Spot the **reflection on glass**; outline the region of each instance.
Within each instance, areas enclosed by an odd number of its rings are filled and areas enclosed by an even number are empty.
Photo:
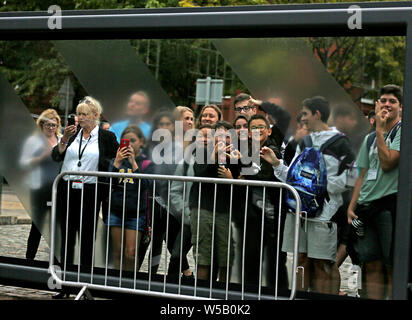
[[[356,153],[368,129],[366,119],[350,97],[334,79],[316,57],[303,39],[213,39],[213,43],[251,93],[255,99],[260,99],[277,103],[289,112],[296,121],[289,128],[289,134],[299,141],[307,131],[303,124],[299,124],[299,114],[302,108],[302,100],[316,96],[323,96],[330,102],[331,116],[328,122],[328,126],[336,126],[338,130],[345,133],[351,141],[353,151]],[[329,275],[322,278],[323,286],[310,287],[314,291],[337,294],[340,288],[339,271],[335,265],[329,264],[327,274]],[[304,274],[299,280],[299,284],[305,281],[305,286],[300,290],[309,289],[308,279],[313,276],[310,271],[313,266],[306,264]],[[274,273],[273,267],[265,262],[265,269],[270,270],[268,274]],[[315,275],[316,281],[319,284],[319,275]],[[345,203],[351,199],[346,194]],[[241,226],[236,232],[242,234]],[[295,155],[293,150],[290,159]],[[266,258],[264,262],[270,261]],[[293,128],[296,123],[297,127]],[[343,225],[347,222],[343,221]]]
[[[79,81],[90,95],[97,97],[102,104],[105,118],[110,122],[116,124],[113,130],[118,138],[127,124],[138,124],[147,138],[150,133],[150,117],[155,110],[162,108],[175,108],[174,104],[147,67],[136,54],[129,41],[123,40],[101,40],[83,41],[76,40],[72,41],[53,41],[55,46]]]
[[[367,130],[367,124],[359,109],[341,87],[337,83],[311,51],[304,39],[213,39],[213,43],[249,90],[255,99],[259,99],[273,101],[289,111],[294,120],[301,109],[303,100],[317,95],[324,96],[329,102],[333,113],[336,108],[342,105],[350,110],[350,121],[354,123],[350,131],[345,132],[358,147]],[[329,125],[335,125],[332,118]]]
[[[156,41],[160,62],[168,54],[168,63],[160,66],[173,72],[160,71],[160,77],[154,76],[136,53],[137,49],[132,46],[135,40],[85,41],[53,41],[54,48],[63,56],[68,68],[75,76],[78,85],[102,102],[104,115],[119,140],[124,129],[131,124],[138,124],[150,146],[154,115],[162,109],[172,110],[175,98],[189,103],[181,103],[189,106],[193,98],[196,77],[210,76],[232,80],[230,89],[224,88],[225,95],[235,96],[235,91],[249,91],[254,98],[277,103],[291,114],[292,120],[287,134],[299,141],[307,131],[306,126],[298,121],[303,99],[317,95],[325,96],[331,105],[331,114],[328,124],[343,132],[351,139],[353,150],[357,151],[369,127],[360,110],[313,53],[304,39],[224,39],[208,41],[210,40],[164,40]],[[43,177],[52,179],[54,169],[47,170],[48,176],[43,176],[44,171],[29,160],[46,155],[41,149],[49,149],[42,127],[37,129],[31,116],[7,80],[0,76],[0,140],[3,151],[0,155],[0,169],[33,219],[35,225],[49,242],[48,210],[44,206],[43,191],[49,188]],[[102,267],[117,268],[121,261],[113,261],[113,243],[106,225],[99,218],[96,239],[95,266]],[[242,283],[243,276],[242,266],[244,211],[238,210],[233,231],[235,250],[234,264],[229,276],[232,283]],[[247,260],[245,271],[260,269],[253,274],[252,286],[260,280],[264,286],[273,284],[274,266],[272,262],[275,248],[270,246],[262,254],[263,266]],[[151,262],[159,274],[168,268],[167,256],[155,254]],[[245,201],[245,190],[234,189],[234,209],[238,209]],[[229,120],[234,114],[232,101],[228,99],[229,103],[221,108],[223,120]],[[195,252],[189,251],[187,258],[192,271],[196,270]],[[213,52],[209,55],[198,55],[195,64],[187,57],[194,52]],[[147,247],[139,252],[145,253],[150,239],[146,229],[141,238]],[[155,193],[168,191],[157,182]],[[149,270],[147,258],[140,269],[145,273]],[[181,88],[178,94],[166,85],[174,82],[173,88]],[[168,196],[165,192],[162,199],[163,211]],[[176,274],[178,269],[176,260],[172,264]],[[168,252],[169,256],[180,257],[176,252]],[[257,272],[261,272],[262,279],[255,279]],[[286,261],[290,272],[290,255]],[[245,119],[238,129],[245,128]],[[214,45],[219,51],[213,51],[210,44]],[[230,67],[231,78],[225,71]],[[156,241],[162,245],[161,235]],[[36,93],[36,99],[45,98]],[[173,174],[172,170],[166,170],[166,174]],[[260,258],[261,252],[254,252]],[[384,67],[382,74],[388,73]],[[170,52],[174,57],[174,61],[170,57]],[[49,125],[43,128],[53,129]],[[167,151],[165,156],[172,156]],[[161,222],[165,224],[164,215]],[[158,253],[162,247],[157,246]],[[277,202],[274,206],[277,213]]]
[[[35,258],[41,238],[42,231],[46,231],[44,227],[50,219],[50,209],[46,203],[51,201],[52,185],[54,180],[58,173],[60,168],[59,164],[52,160],[51,155],[51,150],[58,142],[61,135],[60,130],[61,129],[60,118],[54,109],[47,109],[41,113],[36,122],[38,128],[35,133],[27,138],[23,145],[19,163],[26,183],[30,189],[30,197],[32,224],[29,236],[27,243],[26,258],[32,260]]]
[[[34,226],[43,236],[47,242],[49,242],[50,232],[50,208],[47,207],[47,201],[51,201],[50,184],[57,173],[57,167],[49,161],[48,156],[50,145],[46,137],[45,133],[49,131],[57,133],[58,125],[57,117],[54,116],[54,111],[49,113],[56,119],[51,119],[51,123],[42,129],[38,126],[24,105],[6,79],[0,73],[0,107],[2,114],[0,121],[0,143],[2,147],[2,152],[0,152],[0,160],[2,172],[8,183],[17,195],[27,213],[31,216]],[[56,127],[52,128],[50,125],[56,120]],[[43,117],[42,123],[47,120]],[[51,136],[51,140],[56,139]]]

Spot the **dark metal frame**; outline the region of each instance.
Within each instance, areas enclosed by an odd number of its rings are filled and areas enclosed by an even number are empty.
[[[258,6],[185,8],[114,10],[64,11],[62,17],[62,29],[49,30],[47,23],[51,15],[46,12],[13,12],[0,14],[0,40],[43,39],[94,39],[177,38],[283,37],[330,36],[391,36],[395,35],[406,36],[406,56],[404,78],[404,97],[399,184],[396,225],[393,282],[393,299],[408,299],[408,280],[411,245],[412,193],[412,111],[409,104],[412,99],[412,2],[377,2],[375,3],[354,3],[295,5]],[[359,5],[362,9],[362,29],[349,30],[347,23],[349,16],[348,9],[350,5]]]

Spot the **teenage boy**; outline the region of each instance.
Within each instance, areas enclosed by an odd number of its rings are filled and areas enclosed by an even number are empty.
[[[351,146],[346,138],[335,140],[322,155],[327,171],[327,190],[321,211],[314,218],[306,219],[300,229],[298,262],[300,266],[304,266],[304,290],[309,289],[309,283],[313,291],[324,293],[333,293],[332,268],[336,258],[337,244],[337,228],[335,223],[330,221],[343,203],[341,194],[346,190],[348,164],[353,162],[354,157],[351,151]],[[327,123],[330,113],[329,103],[325,98],[318,96],[303,100],[302,117],[302,122],[306,123],[314,149],[319,148],[332,137],[341,133],[335,128],[328,127]],[[275,175],[282,181],[286,181],[289,168],[276,155],[270,148],[263,147],[261,151],[263,158],[273,166]],[[286,216],[282,250],[288,252],[293,252],[294,236],[294,213],[289,211]],[[305,149],[305,144],[299,144],[294,159]]]
[[[276,253],[278,239],[282,240],[281,236],[283,227],[283,218],[281,222],[281,234],[278,236],[279,211],[278,207],[279,203],[279,189],[275,188],[266,188],[265,194],[262,187],[251,187],[249,191],[248,203],[246,219],[241,222],[246,224],[246,235],[241,229],[242,237],[238,240],[243,243],[245,251],[244,268],[244,277],[245,283],[257,286],[262,285],[259,282],[259,276],[265,270],[264,277],[268,286],[274,287],[276,283],[275,279],[276,271],[276,265],[279,265],[278,282],[278,288],[287,289],[288,285],[287,279],[286,260],[286,253],[282,252],[279,253],[279,260]],[[281,155],[279,146],[270,138],[271,132],[270,124],[266,117],[260,114],[256,114],[251,117],[248,123],[249,137],[251,141],[250,148],[257,148],[249,151],[259,153],[262,147],[270,148],[280,159]],[[268,181],[279,181],[275,176],[273,170],[272,165],[262,158],[259,165],[252,164],[254,170],[248,170],[252,175],[246,175],[245,179],[251,180]],[[262,219],[263,209],[264,207],[263,226],[262,231]],[[263,268],[264,263],[267,268]],[[242,213],[246,210],[243,208]]]
[[[257,114],[259,110],[263,111],[265,114],[270,116],[275,123],[272,127],[271,133],[271,137],[277,144],[281,145],[285,134],[288,128],[290,121],[291,117],[289,112],[284,109],[276,104],[272,103],[268,101],[264,101],[256,99],[249,95],[244,93],[240,93],[235,97],[234,102],[234,109],[236,116],[241,115],[241,114],[247,116],[249,120],[253,115]]]
[[[376,130],[365,137],[357,158],[356,162],[360,172],[355,185],[351,201],[347,212],[349,221],[357,230],[359,246],[358,248],[360,261],[364,263],[366,290],[368,297],[374,299],[385,299],[385,277],[387,281],[388,294],[391,298],[393,251],[394,220],[396,212],[396,195],[398,191],[398,184],[401,130],[402,92],[401,88],[395,85],[386,85],[380,89],[380,96],[375,105],[376,119],[375,118]]]

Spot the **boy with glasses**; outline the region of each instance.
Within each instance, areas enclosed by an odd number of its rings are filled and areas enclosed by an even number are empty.
[[[258,286],[263,284],[258,281],[264,269],[262,264],[266,264],[265,272],[263,276],[268,286],[273,287],[275,286],[276,265],[279,265],[279,271],[278,288],[287,289],[288,285],[286,266],[286,254],[280,251],[279,258],[276,257],[276,253],[277,244],[282,235],[283,221],[280,221],[281,225],[281,234],[277,233],[279,220],[278,212],[279,196],[279,189],[275,188],[266,188],[265,194],[262,187],[251,187],[249,191],[247,214],[242,222],[246,227],[246,233],[243,235],[243,224],[241,228],[241,236],[239,240],[243,243],[245,253],[244,280],[246,284]],[[270,137],[272,132],[269,122],[264,115],[256,114],[251,117],[248,123],[250,143],[249,146],[249,153],[259,153],[262,147],[270,148],[280,159],[281,157],[280,149],[277,145]],[[248,180],[271,181],[279,181],[275,176],[271,164],[262,158],[259,164],[251,163],[252,170],[247,170],[253,174],[244,176]],[[242,216],[246,208],[241,209]]]

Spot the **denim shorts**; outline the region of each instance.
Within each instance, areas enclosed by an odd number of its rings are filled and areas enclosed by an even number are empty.
[[[358,238],[358,244],[359,258],[361,262],[369,262],[379,260],[383,261],[387,265],[391,266],[393,263],[393,236],[392,213],[387,210],[382,210],[376,214],[369,220],[365,223],[364,236]]]
[[[115,214],[116,213],[112,213],[109,215],[110,217],[109,223],[107,223],[107,219],[105,222],[107,226],[107,224],[111,227],[122,227],[122,218]],[[129,229],[136,230],[137,228],[137,219],[135,218],[127,218],[126,216],[124,223],[124,227],[125,229]],[[138,227],[138,231],[144,232],[146,227],[146,217],[145,215],[141,215],[139,216]]]

